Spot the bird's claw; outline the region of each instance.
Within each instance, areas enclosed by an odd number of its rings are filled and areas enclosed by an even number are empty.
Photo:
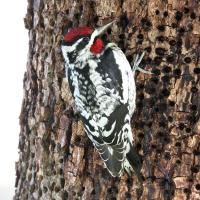
[[[140,64],[145,54],[145,53],[144,51],[140,57],[139,56],[137,53],[135,60],[133,64],[133,69],[132,69],[134,73],[136,70],[137,70],[146,74],[154,74],[152,72],[145,70],[139,67]]]

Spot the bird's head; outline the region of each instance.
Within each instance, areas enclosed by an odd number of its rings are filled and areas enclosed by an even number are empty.
[[[104,48],[104,44],[100,36],[101,35],[106,32],[106,30],[110,27],[111,27],[114,22],[114,21],[111,22],[103,26],[96,29],[94,29],[90,27],[83,27],[73,28],[66,33],[63,38],[62,45],[62,52],[64,57],[66,61],[69,60],[69,62],[73,62],[76,57],[85,54],[89,53],[93,53],[95,55],[100,54]]]

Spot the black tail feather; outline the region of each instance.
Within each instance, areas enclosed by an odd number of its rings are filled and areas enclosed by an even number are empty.
[[[140,171],[141,171],[142,164],[142,160],[140,155],[138,154],[133,145],[130,145],[130,150],[127,154],[127,158],[136,174],[139,180],[139,181],[143,181],[143,177]]]

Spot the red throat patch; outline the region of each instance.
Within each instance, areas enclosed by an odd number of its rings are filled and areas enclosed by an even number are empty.
[[[86,36],[92,34],[93,30],[92,28],[88,27],[77,27],[79,28],[74,28],[72,29],[64,35],[64,40],[65,42],[69,42],[73,41],[76,37],[81,36]]]
[[[91,52],[96,55],[97,54],[101,53],[103,49],[104,45],[102,39],[98,38],[94,41],[94,42],[90,49]]]

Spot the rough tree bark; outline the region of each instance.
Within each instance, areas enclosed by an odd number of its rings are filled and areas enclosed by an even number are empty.
[[[73,101],[69,92],[60,46],[64,26],[72,26],[88,25],[96,27],[111,21],[117,17],[119,21],[112,29],[110,39],[118,44],[126,54],[128,59],[132,60],[134,54],[146,51],[145,59],[142,63],[154,72],[152,76],[136,72],[137,94],[137,108],[132,120],[133,133],[137,150],[143,157],[144,191],[140,199],[175,200],[195,200],[200,199],[200,123],[199,119],[200,113],[200,66],[200,5],[197,0],[148,0],[63,0],[28,0],[28,7],[25,19],[25,25],[29,32],[29,50],[27,68],[24,78],[24,96],[20,118],[21,130],[19,138],[19,160],[16,164],[16,187],[15,200],[31,200],[35,199],[46,200],[85,199],[89,200],[96,199],[137,199],[138,182],[135,176],[128,178],[126,174],[120,178],[112,178],[105,169],[101,160],[85,133],[81,122],[73,111]]]

